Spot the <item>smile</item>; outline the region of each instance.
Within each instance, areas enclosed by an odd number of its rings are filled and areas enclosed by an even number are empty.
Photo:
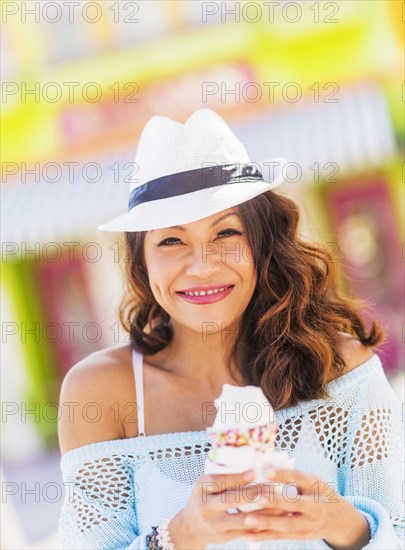
[[[221,291],[208,291],[206,294],[202,292],[198,293],[186,293],[188,294],[178,292],[177,294],[183,299],[188,302],[196,304],[204,304],[217,302],[222,300],[230,294],[234,287],[232,286],[228,288]]]

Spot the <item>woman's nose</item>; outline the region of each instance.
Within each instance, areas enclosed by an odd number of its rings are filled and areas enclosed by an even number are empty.
[[[187,268],[187,274],[197,276],[201,278],[206,278],[220,271],[220,256],[213,243],[203,243],[199,249],[196,248],[194,252],[190,256]]]

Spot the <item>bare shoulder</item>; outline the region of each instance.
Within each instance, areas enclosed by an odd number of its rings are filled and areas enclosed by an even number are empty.
[[[92,353],[72,367],[65,376],[61,387],[59,403],[61,412],[58,424],[59,443],[62,454],[77,447],[97,442],[122,438],[124,435],[122,423],[119,417],[117,404],[128,386],[128,369],[132,367],[128,362],[131,358],[129,345],[109,348]]]
[[[368,347],[363,344],[355,337],[346,333],[341,333],[342,339],[339,347],[339,351],[346,364],[346,368],[344,372],[346,373],[356,368],[370,359],[374,354],[372,348]]]

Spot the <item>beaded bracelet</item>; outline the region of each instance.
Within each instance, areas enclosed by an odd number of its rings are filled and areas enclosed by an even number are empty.
[[[146,542],[148,550],[175,550],[174,546],[172,542],[170,542],[170,536],[167,530],[167,526],[173,517],[173,515],[164,520],[157,526],[152,526],[152,534],[146,535]]]
[[[162,550],[162,549],[158,542],[157,535],[157,528],[156,526],[152,526],[152,534],[148,534],[146,537],[146,545],[148,550]]]

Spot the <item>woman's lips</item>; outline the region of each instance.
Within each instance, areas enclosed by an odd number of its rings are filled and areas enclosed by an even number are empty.
[[[196,296],[188,295],[180,293],[177,293],[181,298],[188,302],[195,304],[207,304],[217,302],[222,300],[229,295],[232,290],[233,290],[234,286],[231,287],[221,292],[214,293],[209,295],[201,296]]]

